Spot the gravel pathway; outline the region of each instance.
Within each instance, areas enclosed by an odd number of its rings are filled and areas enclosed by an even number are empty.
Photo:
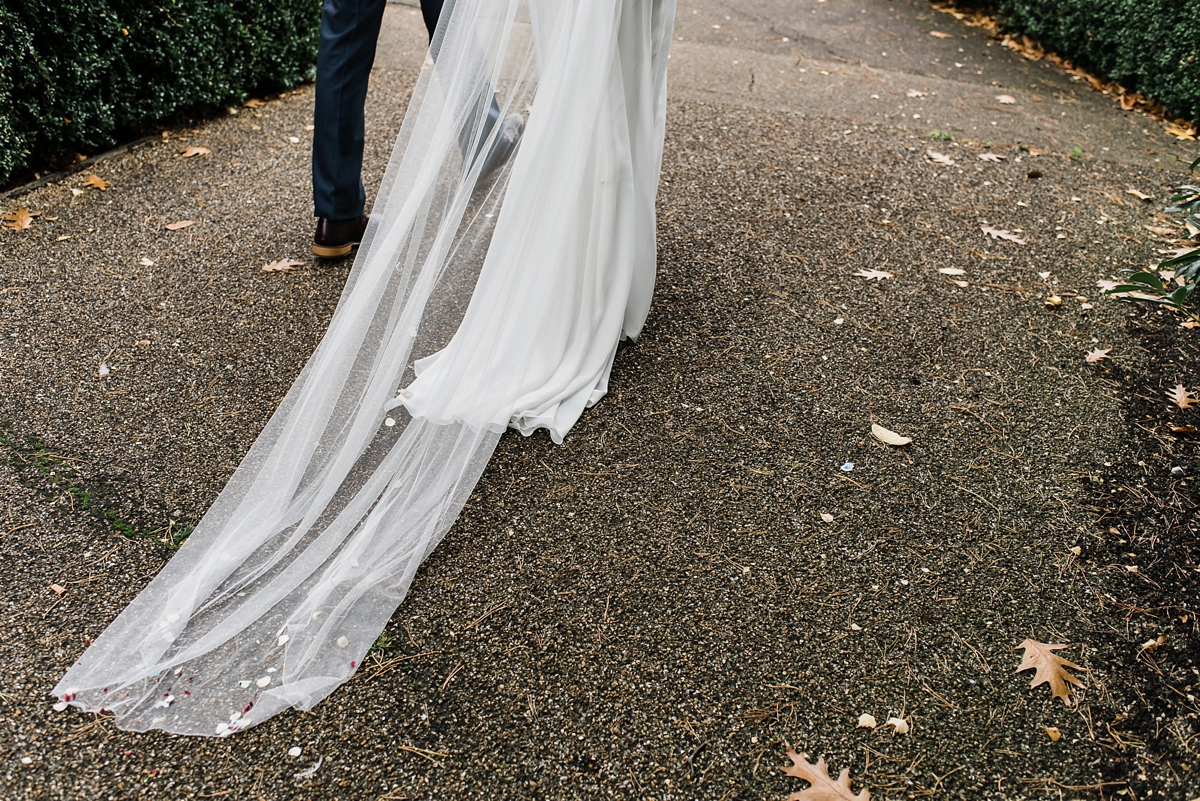
[[[736,7],[708,0],[680,5],[660,206],[660,272],[655,304],[642,339],[619,352],[608,398],[586,414],[563,446],[507,434],[459,522],[428,561],[366,665],[311,714],[289,713],[223,741],[119,732],[107,718],[52,711],[49,690],[91,638],[147,583],[211,502],[320,338],[351,265],[311,261],[308,166],[312,87],[182,129],[92,170],[112,185],[102,192],[74,177],[2,204],[42,213],[27,231],[0,230],[0,553],[6,573],[0,658],[0,794],[8,798],[769,799],[807,786],[779,772],[790,743],[879,798],[1194,798],[1200,794],[1196,480],[1196,434],[1164,432],[1200,423],[1200,411],[1171,408],[1162,393],[1177,381],[1200,386],[1199,332],[1099,296],[1095,281],[1158,258],[1162,205],[1190,150],[1051,65],[1028,62],[917,0],[751,0]],[[368,179],[376,184],[422,57],[423,32],[412,8],[390,6],[369,102]],[[1063,644],[1086,687],[1069,707],[1016,671],[1023,638]],[[873,422],[913,439],[897,448],[871,437]],[[293,273],[261,273],[260,266],[287,257],[307,262]],[[860,714],[909,725],[857,728]],[[982,225],[1013,233],[1022,243],[986,236]],[[1085,362],[1093,348],[1111,349],[1110,360]],[[212,152],[182,159],[192,144]]]

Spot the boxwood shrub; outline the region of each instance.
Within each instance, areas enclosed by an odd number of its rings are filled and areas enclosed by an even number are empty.
[[[319,32],[320,0],[0,0],[0,188],[24,167],[40,165],[67,151],[96,151],[110,146],[148,123],[185,111],[240,101],[255,91],[285,88],[312,76]]]
[[[1049,51],[1053,51],[1088,71],[1115,81],[1130,92],[1137,92],[1160,101],[1172,114],[1200,122],[1200,0],[996,0],[991,4],[1007,30],[1027,34],[1036,39]]]

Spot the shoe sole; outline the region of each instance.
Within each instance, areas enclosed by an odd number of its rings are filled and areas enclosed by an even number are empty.
[[[349,254],[354,247],[360,244],[359,241],[338,246],[331,246],[313,245],[313,253],[321,258],[338,258]]]

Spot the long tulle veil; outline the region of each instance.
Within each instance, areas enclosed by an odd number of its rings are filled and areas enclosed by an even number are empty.
[[[654,274],[654,199],[661,160],[666,62],[674,14],[674,0],[459,0],[447,3],[380,188],[367,233],[324,339],[222,492],[177,555],[87,650],[54,689],[55,696],[88,711],[110,711],[124,729],[222,736],[257,723],[288,707],[309,709],[352,675],[405,595],[420,563],[449,529],[484,469],[505,426],[548,429],[558,442],[584,409],[603,396],[617,341],[638,334],[648,309]],[[527,115],[526,132],[515,157],[484,189],[476,189],[481,158],[500,128],[484,123],[493,92],[503,113]]]

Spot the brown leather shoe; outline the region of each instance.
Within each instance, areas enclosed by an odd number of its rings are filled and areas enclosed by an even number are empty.
[[[364,214],[355,219],[343,220],[332,220],[322,217],[318,218],[314,239],[313,253],[322,258],[339,258],[348,255],[354,247],[360,244],[370,219]]]

